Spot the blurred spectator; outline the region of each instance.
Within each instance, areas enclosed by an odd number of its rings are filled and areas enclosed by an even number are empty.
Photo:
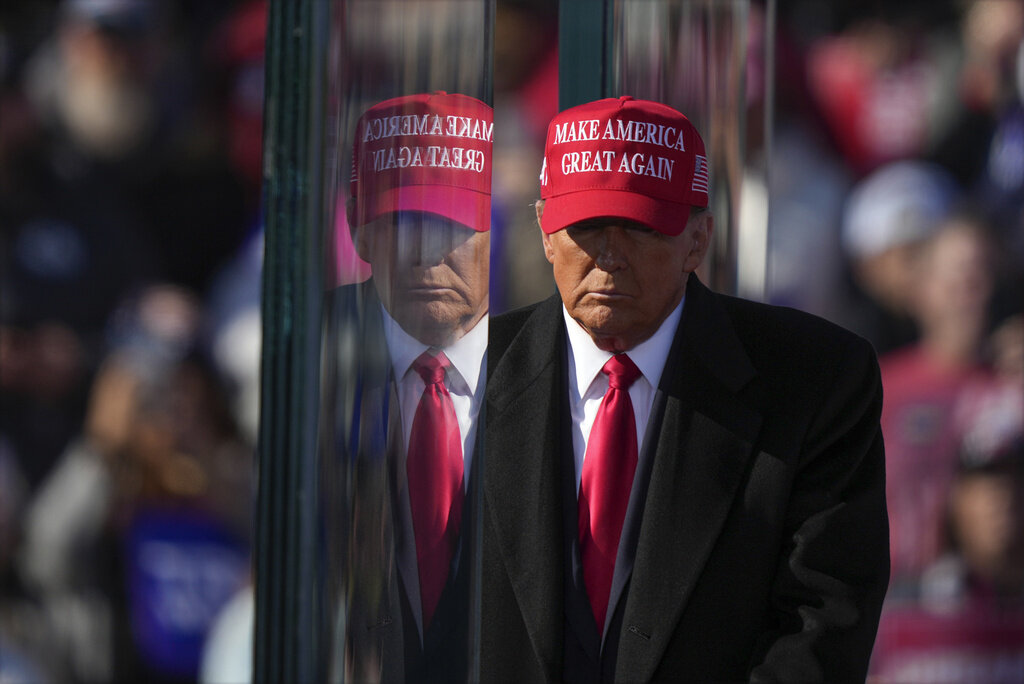
[[[948,556],[955,560],[950,563],[940,561],[924,575],[922,594],[925,601],[963,599],[965,594],[1018,601],[1024,609],[1024,316],[1019,315],[1003,322],[989,337],[986,352],[993,374],[962,392],[952,417],[959,435],[958,471],[949,499],[948,522]],[[960,571],[953,574],[959,581],[953,584],[947,571],[951,567]],[[1019,644],[1024,655],[1023,639]]]
[[[988,235],[973,217],[958,214],[945,221],[906,265],[911,268],[905,285],[906,303],[922,334],[918,343],[882,356],[880,362],[885,395],[881,420],[887,453],[887,483],[892,559],[892,592],[899,592],[903,583],[916,581],[923,570],[941,554],[941,521],[953,474],[960,435],[953,419],[957,404],[968,386],[987,380],[990,373],[981,363],[990,297],[993,291],[992,254]]]
[[[22,592],[13,564],[15,551],[21,535],[20,518],[26,497],[26,485],[9,444],[0,437],[0,682],[15,684],[37,684],[54,680],[52,674],[39,666],[46,652],[40,647],[40,639],[32,631],[31,619],[25,619],[35,614]]]
[[[961,71],[955,85],[961,104],[958,117],[946,136],[937,144],[931,157],[952,171],[963,187],[970,189],[1003,243],[1018,272],[1017,288],[1024,279],[1024,202],[1024,3],[1004,0],[975,0],[965,4],[960,27],[963,54]],[[1019,291],[1012,307],[1019,307]]]
[[[204,314],[194,297],[173,286],[149,290],[119,311],[115,308],[163,275],[202,293],[216,268],[237,247],[255,209],[257,190],[243,195],[239,172],[229,165],[217,77],[234,65],[197,50],[233,3],[199,4],[186,14],[183,0],[55,0],[0,7],[0,445],[0,579],[0,681],[193,681],[207,624],[247,575],[252,488],[251,446],[236,427],[217,375],[197,347],[197,329]]]
[[[247,208],[254,214],[263,180],[262,165],[262,122],[264,91],[264,58],[268,4],[266,0],[241,0],[233,10],[226,15],[209,39],[206,49],[210,54],[209,61],[216,65],[223,81],[219,88],[221,117],[230,162],[246,186]]]
[[[94,384],[85,428],[43,486],[27,514],[22,573],[53,616],[54,646],[78,681],[194,681],[206,630],[220,607],[243,582],[247,574],[251,508],[251,449],[237,429],[218,377],[195,346],[202,313],[195,298],[179,288],[165,286],[152,288],[122,308],[112,322],[112,347]],[[60,620],[69,613],[79,616],[75,622]]]
[[[943,30],[944,3],[934,3],[935,7],[914,7],[914,3],[888,3],[883,7],[865,8],[836,33],[823,36],[812,45],[808,54],[808,66],[812,91],[824,114],[835,141],[851,170],[859,177],[888,162],[925,155],[948,128],[957,103],[947,84],[956,74],[957,56],[955,37]]]
[[[263,231],[252,235],[237,253],[213,280],[206,304],[207,313],[204,334],[212,358],[225,383],[234,417],[248,442],[255,445],[257,440],[259,413],[260,363],[262,327],[261,306],[261,285],[264,249]]]
[[[1021,684],[1024,680],[1024,317],[1019,315],[1004,321],[988,339],[984,354],[994,373],[966,384],[948,417],[957,436],[956,466],[945,503],[944,550],[942,556],[925,568],[918,582],[902,582],[893,589],[883,612],[871,668],[873,682]]]
[[[46,141],[41,153],[54,179],[113,199],[135,216],[153,246],[163,278],[201,292],[212,272],[236,246],[247,224],[241,181],[228,162],[227,146],[218,128],[222,112],[208,101],[211,96],[204,87],[205,72],[222,73],[224,64],[195,61],[198,57],[186,51],[184,17],[174,11],[179,5],[165,0],[63,0],[58,6],[54,36],[40,47],[26,68],[25,89],[44,126]]]
[[[38,484],[72,435],[79,429],[89,382],[102,348],[102,327],[118,299],[153,275],[154,255],[135,215],[113,189],[106,184],[82,182],[67,175],[60,156],[51,155],[51,138],[57,135],[49,113],[79,110],[67,103],[74,97],[101,88],[93,76],[97,59],[83,59],[80,68],[90,73],[73,84],[51,82],[53,92],[61,94],[64,106],[44,107],[40,99],[44,77],[26,78],[24,91],[5,89],[0,131],[0,301],[0,431],[11,440],[32,488]],[[33,71],[40,62],[35,56],[26,68]],[[80,98],[92,102],[91,95]]]
[[[219,268],[237,250],[258,216],[263,50],[266,2],[205,3],[188,0],[53,0],[0,7],[0,457],[0,681],[194,681],[207,625],[247,575],[252,502],[252,466],[259,323],[208,322],[199,301]],[[245,312],[259,306],[259,263],[249,269],[249,258],[263,243],[245,249],[245,281],[218,289],[245,288]],[[222,384],[230,376],[244,384],[246,434],[237,425]],[[231,360],[234,366],[214,366],[200,345],[200,328],[219,342],[216,360]],[[218,28],[236,6],[240,16]],[[163,277],[170,286],[145,289]]]
[[[963,187],[972,187],[985,175],[991,151],[998,149],[994,134],[1001,118],[1020,104],[1019,53],[1024,33],[1024,5],[1016,0],[972,0],[965,3],[959,24],[961,51],[961,66],[957,78],[948,80],[948,90],[958,96],[959,106],[956,117],[946,134],[936,143],[931,158],[952,171]]]
[[[1010,384],[1024,385],[1024,313],[1019,313],[1003,321],[991,335],[988,352],[995,370]]]
[[[38,484],[69,439],[79,428],[87,390],[103,346],[103,327],[116,302],[152,276],[150,254],[127,214],[102,195],[93,195],[88,188],[54,185],[39,185],[34,192],[12,197],[0,197],[0,304],[0,431],[10,437],[33,488]]]
[[[1024,598],[1024,455],[1018,443],[1011,453],[981,454],[965,452],[951,491],[949,512],[951,547],[950,557],[939,561],[925,572],[922,583],[923,599],[927,602],[950,601],[965,601],[971,597],[1020,601]],[[1010,446],[1003,446],[1004,451],[1010,452]]]
[[[916,275],[912,266],[916,251],[950,212],[958,190],[948,174],[939,167],[915,160],[906,160],[885,165],[855,185],[847,198],[843,222],[842,243],[849,262],[853,281],[846,310],[836,314],[839,322],[869,339],[880,354],[912,342],[918,335],[913,319],[909,297]]]
[[[1024,5],[1018,2],[1007,2],[1003,0],[972,0],[966,7],[961,24],[962,40],[964,47],[964,64],[959,82],[963,99],[970,107],[997,109],[1016,99],[1018,95],[1019,57],[1021,42],[1024,38]]]
[[[4,74],[0,143],[0,404],[0,432],[10,438],[32,487],[37,486],[69,439],[79,430],[90,381],[102,354],[102,327],[118,301],[160,275],[202,293],[213,273],[240,242],[248,221],[240,181],[227,162],[227,146],[212,123],[221,111],[207,113],[201,73],[184,49],[182,19],[167,0],[63,0],[48,4],[32,3],[33,8],[52,11],[53,27],[17,66],[17,74]]]
[[[1018,684],[1024,680],[1024,428],[1024,385],[1015,385],[1016,400],[1010,402],[1011,413],[998,403],[987,402],[985,409],[972,414],[976,421],[968,428],[948,500],[948,532],[950,547],[945,555],[927,568],[914,595],[890,602],[883,614],[872,663],[873,681],[885,682]]]
[[[161,26],[156,2],[145,0],[67,0],[60,5],[58,27],[53,42],[44,47],[30,65],[26,84],[29,95],[53,136],[62,138],[63,154],[75,153],[100,160],[124,159],[139,152],[157,131],[160,113],[151,88],[165,46],[156,32]],[[76,163],[68,157],[67,164]]]
[[[61,322],[48,320],[27,323],[0,316],[0,434],[11,443],[19,465],[33,487],[41,481],[69,439],[78,430],[82,402],[87,386],[86,355],[82,339],[76,331]],[[0,285],[5,288],[11,287],[9,281]]]
[[[233,415],[249,444],[255,445],[258,431],[261,336],[261,289],[264,252],[264,238],[259,196],[262,188],[262,134],[264,87],[264,61],[268,4],[266,0],[240,0],[213,31],[206,47],[212,62],[219,66],[226,96],[220,106],[231,164],[245,184],[249,225],[245,236],[211,278],[206,298],[207,316],[203,334],[213,360],[226,384]],[[343,226],[335,233],[349,235],[347,227]],[[344,221],[343,207],[337,220]]]
[[[968,387],[962,392],[954,411],[953,421],[958,433],[963,435],[960,450],[969,454],[996,454],[1018,432],[1024,431],[1024,313],[1003,320],[988,337],[982,353],[986,363],[993,371],[992,376],[986,376],[983,382]]]

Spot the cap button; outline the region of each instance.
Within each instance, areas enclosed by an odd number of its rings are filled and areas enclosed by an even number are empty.
[[[633,96],[625,95],[619,97],[619,99],[624,102],[633,100],[634,98]]]

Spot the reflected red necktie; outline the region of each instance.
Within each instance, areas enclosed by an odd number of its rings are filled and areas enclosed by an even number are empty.
[[[621,354],[612,357],[601,369],[609,377],[609,387],[598,410],[588,441],[582,472],[578,503],[580,544],[584,581],[599,632],[603,632],[618,546],[638,457],[636,424],[628,389],[642,373],[627,355]]]
[[[413,368],[424,379],[425,387],[414,415],[407,458],[407,472],[422,603],[424,628],[429,625],[448,577],[449,567],[457,542],[460,524],[463,495],[463,463],[460,431],[450,395],[444,384],[445,371],[452,364],[441,351],[435,356],[425,351],[413,363]]]

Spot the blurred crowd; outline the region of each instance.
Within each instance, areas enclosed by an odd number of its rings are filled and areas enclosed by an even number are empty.
[[[247,622],[259,353],[261,126],[266,0],[39,0],[0,7],[0,681],[241,681],[246,675],[217,660],[217,650],[244,655],[246,631],[217,630],[218,620]],[[871,669],[877,682],[1024,682],[1024,1],[962,0],[899,2],[779,0],[773,144],[752,129],[745,137],[752,168],[769,149],[767,300],[819,313],[867,337],[878,351],[882,370],[893,578]],[[549,295],[552,285],[532,216],[546,125],[558,107],[557,14],[555,2],[498,0],[495,27],[495,140],[491,307],[496,313]],[[752,114],[766,103],[755,76],[765,68],[750,51],[747,104]]]
[[[873,682],[1024,682],[1024,3],[1014,0],[972,0],[941,3],[827,3],[780,3],[776,127],[770,162],[768,300],[821,314],[869,338],[879,355],[884,393],[882,425],[885,440],[892,576],[872,663]]]
[[[207,637],[222,609],[249,584],[258,390],[260,272],[262,260],[259,208],[266,3],[261,1],[39,0],[0,8],[0,682],[196,681],[203,666]]]

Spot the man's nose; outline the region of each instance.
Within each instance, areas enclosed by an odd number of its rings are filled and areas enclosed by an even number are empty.
[[[616,225],[612,225],[603,227],[600,232],[596,262],[601,269],[610,272],[624,268],[628,263],[629,240],[624,228]]]

